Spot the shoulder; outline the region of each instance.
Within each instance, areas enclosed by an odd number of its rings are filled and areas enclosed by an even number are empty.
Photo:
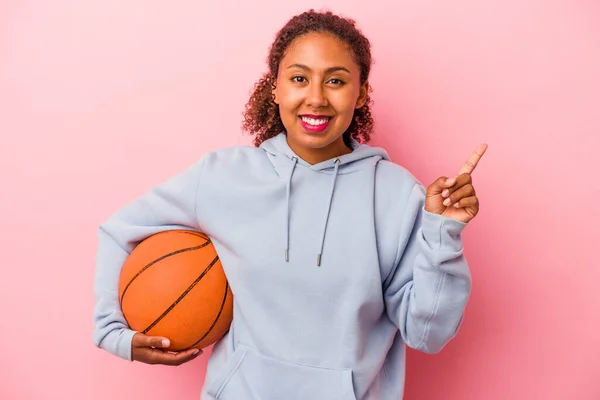
[[[237,146],[225,147],[214,151],[208,152],[202,157],[201,162],[205,168],[212,169],[227,169],[232,168],[237,169],[246,167],[250,167],[255,164],[264,162],[266,158],[263,150],[259,148],[247,145],[239,145]]]
[[[264,151],[259,148],[247,145],[238,145],[236,146],[225,147],[206,153],[204,156],[206,162],[219,163],[233,163],[263,155]]]
[[[419,180],[409,170],[402,166],[391,161],[385,160],[380,160],[377,165],[375,174],[376,186],[376,190],[381,191],[390,192],[400,196],[403,193],[409,194],[415,185],[423,186]]]

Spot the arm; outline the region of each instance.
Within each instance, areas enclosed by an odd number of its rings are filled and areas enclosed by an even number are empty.
[[[121,269],[132,250],[142,240],[160,231],[182,229],[200,230],[196,211],[197,193],[204,159],[163,183],[153,188],[143,196],[131,202],[111,216],[107,221],[100,225],[98,232],[98,244],[94,285],[95,305],[93,316],[94,325],[93,338],[94,344],[123,359],[132,360],[132,338],[137,333],[129,328],[119,306],[118,289]]]
[[[409,347],[428,353],[438,353],[455,335],[460,325],[466,304],[470,294],[471,284],[470,272],[463,251],[462,240],[460,234],[467,224],[462,222],[429,212],[424,209],[425,195],[425,188],[418,183],[412,189],[402,218],[398,248],[394,267],[384,282],[384,295],[388,316],[398,327],[404,340]]]

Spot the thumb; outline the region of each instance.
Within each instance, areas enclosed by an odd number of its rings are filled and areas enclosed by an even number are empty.
[[[136,344],[140,347],[168,348],[170,345],[169,339],[163,337],[155,336],[149,336],[141,334],[134,335],[139,337]]]
[[[166,338],[162,337],[149,337],[151,344],[152,347],[161,348],[168,348],[170,345],[170,340]]]

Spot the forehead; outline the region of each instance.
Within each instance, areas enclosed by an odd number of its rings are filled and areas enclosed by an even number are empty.
[[[358,66],[354,59],[351,47],[340,39],[328,33],[322,33],[312,32],[295,39],[289,46],[280,63],[280,68],[286,68],[293,64],[303,64],[314,70],[325,69],[334,66],[341,66],[345,67],[354,73],[358,73]]]

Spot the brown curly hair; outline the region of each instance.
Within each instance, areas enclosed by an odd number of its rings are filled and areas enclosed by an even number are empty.
[[[291,43],[297,38],[311,32],[329,33],[334,35],[349,45],[353,52],[354,58],[360,69],[360,84],[364,84],[368,79],[372,62],[370,41],[356,28],[354,20],[336,15],[330,11],[319,12],[312,9],[290,19],[284,27],[278,32],[274,41],[271,46],[267,60],[269,70],[254,86],[254,90],[245,108],[242,129],[252,135],[256,135],[253,142],[257,147],[264,141],[275,136],[285,130],[284,126],[280,117],[278,106],[273,100],[272,93],[277,77],[280,62]],[[343,135],[344,142],[349,145],[351,137],[361,143],[369,142],[374,123],[370,108],[373,102],[368,94],[363,107],[356,109],[350,125]]]

